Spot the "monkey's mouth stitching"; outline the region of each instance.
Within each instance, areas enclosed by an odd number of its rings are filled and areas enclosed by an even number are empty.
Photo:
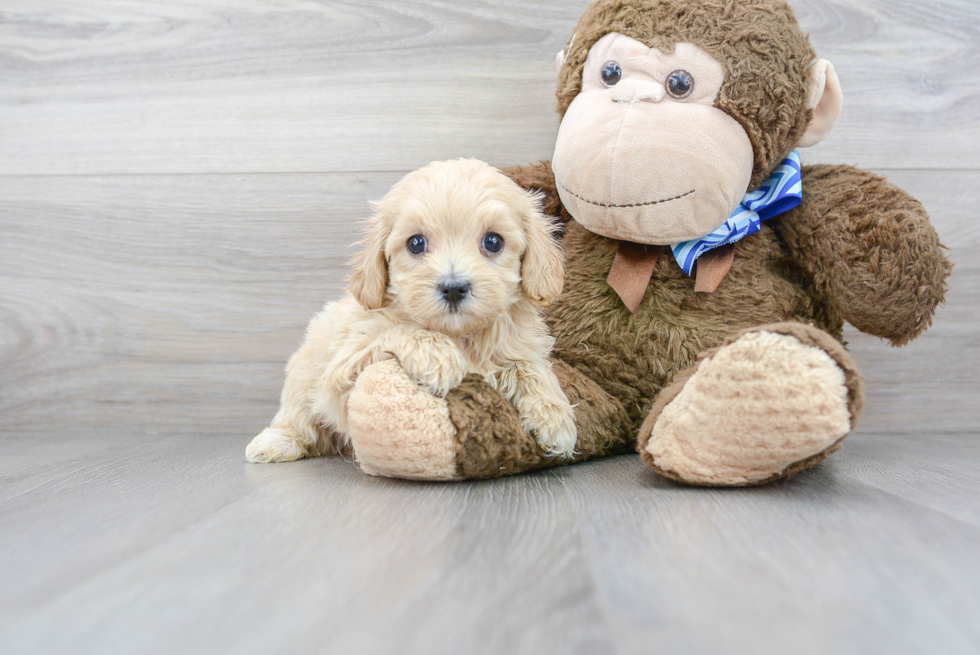
[[[606,208],[633,208],[663,204],[695,194],[696,190],[692,190],[674,197],[660,200],[641,203],[625,204],[621,205],[600,203],[586,199],[572,191],[563,185],[559,183],[562,188],[569,193],[580,200],[589,204]]]

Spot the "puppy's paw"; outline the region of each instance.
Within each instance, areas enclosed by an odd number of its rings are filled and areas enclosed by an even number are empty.
[[[293,461],[303,458],[306,454],[305,447],[281,429],[267,428],[261,433],[255,437],[246,449],[246,459],[251,462],[258,463],[286,462]]]
[[[433,395],[444,398],[448,392],[459,385],[466,374],[468,364],[463,354],[452,340],[445,335],[432,332],[418,332],[409,339],[400,352],[395,354],[408,376]]]
[[[336,359],[329,362],[326,366],[319,382],[320,386],[320,390],[323,395],[330,397],[335,397],[340,396],[353,385],[356,378],[354,370],[345,362],[337,361]]]
[[[539,444],[547,453],[551,457],[559,457],[570,458],[575,455],[575,447],[577,439],[577,431],[573,409],[566,401],[544,400],[539,400],[526,404],[521,414],[522,423],[525,429],[534,434]]]

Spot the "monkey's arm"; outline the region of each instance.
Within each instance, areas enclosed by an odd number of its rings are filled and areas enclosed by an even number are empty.
[[[542,161],[537,164],[524,166],[513,166],[502,168],[501,171],[524,189],[532,191],[539,191],[544,194],[543,209],[545,213],[556,218],[562,223],[566,223],[572,218],[564,208],[560,200],[554,175],[550,161]]]
[[[896,346],[904,345],[916,337],[930,325],[937,305],[943,301],[952,267],[925,210],[915,198],[872,173],[846,166],[810,166],[803,169],[803,203],[799,208],[774,221],[773,225],[811,282],[836,312],[861,331],[886,339]]]

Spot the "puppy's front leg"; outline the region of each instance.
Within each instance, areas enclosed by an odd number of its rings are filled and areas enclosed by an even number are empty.
[[[387,351],[397,358],[408,375],[429,392],[440,397],[445,397],[448,392],[459,385],[467,373],[468,364],[465,356],[453,340],[444,334],[411,328],[393,329],[387,338],[386,347]]]
[[[577,434],[574,412],[547,361],[542,359],[515,363],[499,374],[498,388],[514,405],[518,411],[524,428],[535,436],[539,444],[550,456],[571,458],[575,453]]]
[[[307,339],[303,345],[291,358],[287,367],[287,376],[280,400],[280,408],[270,426],[253,439],[246,449],[246,458],[252,462],[287,462],[310,456],[337,454],[344,448],[343,436],[323,423],[311,410],[310,401],[318,368],[322,363],[322,352],[316,345],[316,339]],[[316,335],[322,324],[321,317],[317,317],[311,324],[310,333]]]

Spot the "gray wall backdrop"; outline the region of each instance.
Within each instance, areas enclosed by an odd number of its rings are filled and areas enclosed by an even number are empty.
[[[472,155],[502,166],[550,158],[556,133],[554,55],[564,47],[587,0],[261,0],[3,0],[0,13],[0,646],[5,652],[318,652],[529,652],[818,652],[977,652],[980,641],[980,438],[980,262],[980,4],[975,0],[792,0],[820,55],[834,61],[845,91],[845,114],[828,141],[803,155],[805,163],[847,163],[879,171],[923,200],[957,263],[947,304],[926,336],[901,351],[849,329],[847,337],[868,381],[868,411],[846,450],[815,472],[766,489],[724,492],[681,489],[654,477],[633,456],[485,484],[429,486],[368,478],[342,459],[263,467],[245,465],[242,449],[274,414],[286,360],[318,307],[339,295],[358,221],[398,177],[432,160]]]

